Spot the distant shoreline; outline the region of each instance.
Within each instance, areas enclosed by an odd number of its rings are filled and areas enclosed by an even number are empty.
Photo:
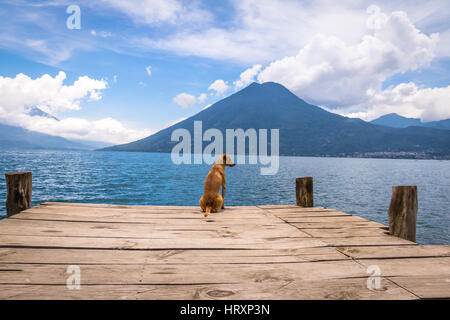
[[[410,160],[450,160],[450,155],[439,156],[431,153],[417,152],[370,152],[349,154],[329,155],[307,155],[285,154],[281,154],[280,157],[305,157],[328,158],[344,158],[367,159],[387,159]],[[0,148],[0,150],[13,152],[28,151],[64,151],[87,152],[97,151],[104,152],[125,152],[148,153],[169,154],[171,153],[165,152],[143,151],[124,151],[93,149],[48,149],[42,148],[30,149],[8,148]]]
[[[307,157],[330,158],[352,158],[359,159],[363,158],[378,159],[388,159],[411,160],[450,160],[450,155],[445,155],[441,156],[437,155],[431,153],[429,154],[422,152],[408,152],[372,152],[347,154],[331,155],[307,155],[285,154],[280,154],[279,157]],[[113,152],[134,152],[141,153],[143,152],[148,153],[171,154],[167,152],[144,151],[122,150],[111,150],[97,149],[92,151]]]

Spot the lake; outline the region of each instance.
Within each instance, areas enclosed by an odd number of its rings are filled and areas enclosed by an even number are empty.
[[[388,210],[391,194],[391,187],[395,185],[418,185],[419,207],[417,229],[417,241],[421,244],[450,244],[450,161],[420,160],[296,157],[280,157],[280,165],[278,173],[272,176],[261,176],[259,165],[238,165],[227,169],[227,184],[226,205],[295,204],[295,177],[314,176],[314,205],[333,208],[388,225]],[[105,203],[140,205],[196,205],[203,192],[203,183],[211,165],[173,165],[169,154],[86,151],[52,151],[46,150],[20,151],[2,150],[0,154],[0,167],[3,172],[0,178],[0,216],[5,217],[6,187],[4,173],[12,171],[33,171],[33,206],[45,201]]]

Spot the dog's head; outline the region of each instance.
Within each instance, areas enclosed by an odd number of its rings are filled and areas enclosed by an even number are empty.
[[[235,164],[232,160],[230,156],[227,154],[223,154],[217,159],[216,163],[226,165],[224,166],[228,166],[232,167],[236,165]]]

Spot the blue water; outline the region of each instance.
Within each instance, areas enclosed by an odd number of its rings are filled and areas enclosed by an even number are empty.
[[[296,157],[281,157],[279,172],[273,176],[261,176],[259,165],[238,165],[232,168],[227,168],[227,184],[226,205],[295,204],[295,177],[314,176],[314,189],[315,205],[334,208],[385,224],[388,222],[387,214],[393,185],[418,185],[419,205],[417,232],[417,241],[422,244],[450,244],[450,161],[332,158]],[[149,205],[197,205],[203,191],[203,182],[209,170],[210,165],[176,165],[172,163],[169,154],[83,151],[0,151],[0,168],[3,172],[18,171],[33,171],[33,206],[45,201],[57,201]],[[6,190],[4,174],[0,176],[0,215],[4,217]]]

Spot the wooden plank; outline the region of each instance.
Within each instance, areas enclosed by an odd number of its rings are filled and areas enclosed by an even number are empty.
[[[259,208],[266,209],[274,209],[291,208],[298,208],[298,206],[294,204],[281,204],[277,205],[260,205],[256,206]],[[319,208],[317,207],[316,207],[314,208]]]
[[[356,260],[365,266],[376,265],[380,268],[382,276],[389,277],[412,276],[444,275],[444,279],[450,277],[450,257],[434,257],[432,258],[409,258],[377,259],[368,259]]]
[[[137,225],[135,224],[147,225],[155,227],[167,225],[174,226],[191,226],[200,227],[209,225],[210,226],[221,226],[238,227],[243,224],[243,220],[224,220],[210,215],[206,218],[198,219],[154,219],[150,218],[142,219],[137,218],[107,217],[70,216],[62,216],[46,214],[38,214],[28,215],[24,214],[16,218],[12,218],[8,220],[37,220],[56,221],[79,222],[104,223],[120,223]],[[248,219],[245,224],[249,226],[269,226],[280,227],[287,224],[281,221],[266,219]]]
[[[192,207],[192,209],[162,209],[122,208],[86,207],[64,206],[44,206],[40,205],[22,212],[35,213],[42,213],[80,215],[104,215],[108,216],[113,215],[118,216],[123,215],[141,217],[148,217],[150,216],[154,218],[161,217],[166,217],[170,218],[179,217],[188,217],[192,218],[201,216],[202,212],[199,207]],[[218,216],[232,218],[242,218],[242,215],[252,218],[261,218],[272,215],[261,209],[254,209],[250,208],[246,209],[232,207],[228,207],[214,214]]]
[[[176,206],[110,206],[93,205],[89,206],[85,205],[66,205],[56,204],[50,205],[42,204],[27,210],[54,210],[73,211],[78,210],[83,211],[95,211],[102,212],[100,211],[121,212],[130,212],[153,213],[168,213],[187,212],[189,213],[198,212],[201,210],[199,206],[182,207]],[[219,212],[235,212],[262,213],[267,211],[257,207],[247,207],[229,206],[225,206],[227,207]]]
[[[413,276],[401,277],[389,278],[395,283],[402,287],[407,289],[412,292],[417,296],[423,299],[448,299],[450,296],[450,276],[438,276],[433,275],[429,276]]]
[[[356,223],[361,222],[366,224],[367,220],[360,217],[347,215],[343,215],[341,216],[330,216],[308,217],[295,217],[283,219],[284,220],[289,223],[348,223],[352,222]]]
[[[325,229],[321,228],[317,229],[310,228],[305,230],[310,236],[317,238],[329,238],[348,237],[381,236],[390,234],[385,229],[379,228],[375,228],[358,227],[354,228],[347,228]]]
[[[294,263],[274,263],[248,264],[244,266],[240,264],[207,264],[193,269],[193,265],[185,264],[176,264],[164,265],[158,264],[132,265],[128,264],[88,265],[79,265],[82,284],[193,284],[216,283],[266,282],[283,281],[287,282],[299,280],[310,281],[344,278],[367,277],[366,268],[351,260],[340,260],[338,261],[321,261]],[[0,284],[54,284],[65,285],[68,277],[67,272],[68,265],[52,264],[0,264]]]
[[[232,264],[281,263],[321,261],[340,260],[350,260],[347,256],[330,247],[319,247],[315,248],[285,249],[243,250],[160,250],[152,251],[140,250],[136,251],[130,250],[107,250],[73,249],[9,248],[0,248],[0,263],[15,264],[21,264],[25,263],[34,264],[101,264],[209,264],[213,263],[218,264]]]
[[[340,237],[332,238],[334,237],[326,238],[320,238],[320,240],[326,243],[331,246],[379,246],[402,245],[412,245],[416,243],[407,240],[392,236],[386,235],[379,236],[366,236],[344,237]]]
[[[348,214],[338,211],[312,211],[308,212],[301,212],[279,213],[273,213],[273,215],[284,220],[289,220],[295,218],[302,217],[300,218],[309,217],[331,217],[348,216],[352,216]]]
[[[177,206],[173,205],[169,206],[149,205],[128,205],[118,204],[92,203],[60,202],[44,202],[39,205],[44,206],[55,206],[78,207],[83,207],[96,208],[94,207],[101,208],[101,207],[108,208],[127,208],[152,209],[175,209],[194,208],[197,206]]]
[[[352,222],[354,221],[338,222],[317,222],[311,221],[313,222],[304,223],[288,222],[289,224],[294,226],[300,229],[337,229],[349,227],[356,227],[361,228],[359,227],[374,228],[386,228],[384,225],[373,221],[364,221],[358,222],[360,221]]]
[[[236,226],[243,225],[242,219],[226,219],[214,213],[205,218],[203,216],[190,219],[182,218],[172,218],[156,219],[151,216],[143,217],[136,217],[131,214],[128,216],[120,214],[121,215],[95,215],[81,214],[75,215],[53,214],[33,213],[23,212],[10,219],[31,220],[66,221],[79,222],[93,222],[116,223],[143,224],[153,225],[154,227],[161,226],[185,226],[191,224],[195,224],[195,227],[201,228],[204,226],[211,228],[213,222],[215,229],[218,225],[229,226]],[[269,219],[263,217],[259,219],[246,219],[245,225],[254,225],[279,226],[287,224],[279,219]]]
[[[285,209],[288,210],[293,209],[303,211],[325,210],[335,210],[335,209],[323,207],[321,206],[310,207],[306,208],[307,207],[301,207],[294,204],[295,205],[261,205],[255,206],[255,207],[266,210],[281,210]]]
[[[195,224],[183,224],[184,230],[156,230],[153,226],[148,224],[106,223],[76,222],[58,221],[7,219],[1,223],[0,235],[29,235],[42,236],[53,235],[71,237],[94,237],[137,238],[162,239],[185,238],[220,238],[224,237],[231,238],[272,238],[297,237],[310,238],[311,236],[295,228],[286,225],[280,228],[269,226],[241,226],[228,230],[201,230],[195,230]],[[164,226],[163,222],[160,226]]]
[[[336,249],[348,256],[357,259],[381,259],[386,258],[390,259],[393,258],[436,257],[450,257],[450,246],[438,245],[426,245],[428,246],[415,245],[411,246],[392,246],[386,247],[382,246],[368,247],[337,247]]]
[[[49,207],[37,206],[22,212],[26,213],[41,213],[67,215],[84,215],[107,216],[125,216],[145,218],[151,217],[155,219],[158,218],[203,218],[201,208],[196,208],[192,210],[185,210],[181,209],[175,210],[156,209],[154,210],[132,209],[115,208],[111,209],[107,208],[101,208],[93,207],[95,208],[81,207]],[[254,218],[262,218],[268,214],[262,210],[244,210],[233,208],[227,208],[215,214],[223,218],[234,219],[242,219],[242,215],[249,219]]]
[[[308,238],[265,239],[240,239],[220,238],[206,239],[202,238],[162,239],[125,238],[75,237],[43,236],[0,235],[0,247],[39,247],[62,248],[120,249],[139,250],[196,249],[268,249],[276,248],[281,249],[292,249],[327,246],[326,244],[318,239]]]
[[[104,204],[80,203],[46,202],[27,210],[38,209],[61,210],[83,210],[87,211],[98,210],[107,210],[117,212],[131,212],[136,211],[146,213],[155,213],[162,212],[166,213],[187,212],[199,212],[200,210],[199,206],[169,206],[147,205],[126,205]],[[256,212],[263,213],[263,209],[256,206],[225,206],[227,207],[219,212],[245,212],[252,213]]]
[[[416,299],[414,295],[388,281],[382,281],[382,290],[368,290],[365,284],[365,279],[341,279],[337,280],[314,281],[270,282],[244,282],[237,284],[184,285],[122,285],[118,286],[110,285],[81,285],[80,290],[70,290],[62,285],[0,285],[0,299],[90,299],[141,299],[206,300],[213,299],[226,300],[230,299],[237,300],[257,300],[284,299],[288,300],[327,299],[368,299],[372,300],[383,299]]]
[[[183,212],[171,213],[160,212],[154,213],[136,212],[132,211],[128,212],[120,212],[118,211],[114,212],[101,210],[101,211],[94,210],[94,211],[79,210],[61,211],[37,209],[35,210],[29,210],[23,211],[23,215],[38,215],[46,214],[54,216],[76,216],[96,218],[108,217],[125,218],[129,220],[137,218],[146,221],[160,219],[168,219],[166,220],[175,219],[179,220],[182,219],[187,219],[194,220],[205,219],[202,212],[200,211],[193,213],[187,213]],[[266,218],[264,215],[256,214],[222,212],[214,213],[214,217],[219,218],[226,221],[227,220],[245,219],[250,220],[257,219],[257,220]],[[15,215],[13,218],[17,218]]]
[[[39,206],[54,206],[77,207],[81,207],[98,208],[102,207],[109,208],[142,209],[147,209],[151,210],[160,209],[172,210],[183,209],[197,208],[200,206],[188,206],[166,205],[125,205],[121,204],[101,203],[96,203],[74,202],[42,202]],[[227,208],[233,208],[245,210],[250,209],[262,209],[266,206],[227,206]],[[279,207],[297,207],[298,206],[292,205],[279,205]],[[323,209],[323,207],[315,207],[313,208],[307,208],[310,209]],[[278,207],[276,204],[275,207]]]
[[[335,209],[323,208],[319,208],[315,207],[313,208],[293,207],[288,207],[290,208],[268,209],[264,209],[264,211],[271,213],[275,215],[293,214],[298,213],[296,214],[307,213],[319,213],[338,212],[342,212]]]

